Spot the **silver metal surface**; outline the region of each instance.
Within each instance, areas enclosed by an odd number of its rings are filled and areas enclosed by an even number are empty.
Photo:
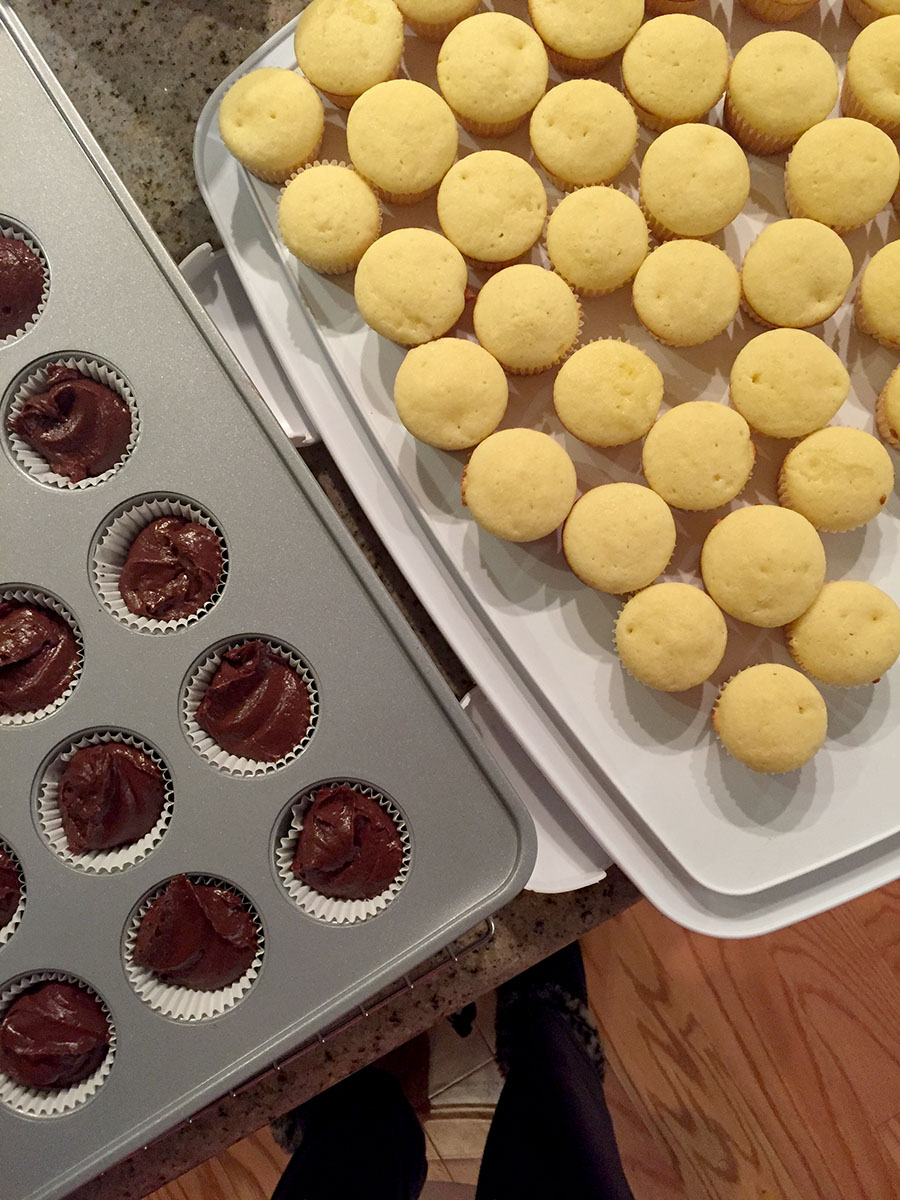
[[[294,451],[252,390],[46,69],[6,3],[0,3],[0,95],[5,119],[0,148],[0,213],[31,228],[49,260],[52,282],[48,306],[32,331],[0,348],[0,391],[33,360],[71,350],[108,359],[129,380],[141,412],[142,438],[128,463],[104,484],[75,493],[38,485],[5,454],[0,459],[0,586],[23,583],[57,594],[73,610],[85,639],[84,673],[72,697],[50,717],[19,728],[0,728],[0,831],[24,866],[29,896],[22,923],[0,953],[0,987],[21,974],[44,969],[75,973],[95,987],[111,1010],[119,1045],[111,1075],[92,1100],[68,1116],[29,1120],[0,1105],[0,1195],[5,1200],[54,1200],[327,1030],[508,900],[527,880],[534,857],[534,831],[522,806],[469,728],[455,701],[347,536]],[[251,898],[265,925],[266,952],[256,985],[238,1005],[219,1019],[191,1025],[165,1019],[140,1000],[125,977],[120,952],[123,928],[137,900],[181,870],[229,879]],[[171,826],[159,846],[138,865],[107,877],[70,869],[51,853],[34,826],[32,795],[39,766],[53,747],[94,726],[128,729],[160,748],[174,779],[175,803]],[[367,780],[397,800],[412,831],[412,867],[400,894],[382,913],[362,924],[340,928],[307,917],[292,904],[277,879],[270,853],[271,830],[293,797],[311,784],[331,777]],[[222,773],[199,757],[186,740],[177,706],[187,668],[205,649],[224,638],[255,632],[295,645],[315,672],[321,700],[319,725],[307,749],[288,766],[259,778],[241,779]],[[210,614],[181,632],[155,636],[131,631],[101,608],[88,580],[88,547],[109,512],[145,492],[183,495],[216,515],[229,545],[230,569],[223,595]]]

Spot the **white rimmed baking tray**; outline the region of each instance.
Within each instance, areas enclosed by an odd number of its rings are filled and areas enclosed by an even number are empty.
[[[453,644],[540,766],[587,826],[654,899],[661,864],[635,861],[617,845],[610,815],[615,808],[632,830],[650,831],[701,890],[744,897],[775,888],[871,847],[900,831],[893,791],[893,743],[898,732],[889,679],[852,693],[826,689],[831,718],[828,746],[804,771],[776,779],[756,777],[725,757],[712,740],[708,719],[715,686],[681,697],[665,697],[629,681],[620,671],[611,648],[611,627],[619,601],[587,591],[570,576],[553,539],[525,547],[504,545],[478,531],[458,505],[461,460],[414,444],[392,413],[391,385],[403,351],[367,330],[356,312],[349,281],[325,280],[295,263],[273,231],[277,190],[250,178],[228,157],[217,135],[216,112],[222,93],[237,76],[259,65],[293,66],[292,23],[258,50],[214,92],[199,122],[195,146],[198,181],[252,303],[287,374],[383,538]],[[588,303],[587,336],[624,336],[647,349],[665,369],[670,400],[725,399],[728,369],[736,351],[760,329],[737,320],[732,332],[707,346],[680,353],[660,348],[639,326],[626,292]],[[831,578],[861,575],[898,594],[898,501],[894,493],[881,517],[861,532],[825,536]],[[582,489],[610,479],[633,478],[639,459],[635,446],[608,456],[588,449],[563,434],[552,413],[547,376],[515,384],[507,423],[533,424],[562,438],[575,459]],[[838,419],[871,430],[874,398],[894,364],[891,354],[852,330],[849,302],[824,328],[825,339],[841,351],[852,373],[854,392]],[[769,216],[787,216],[780,190],[783,159],[751,158],[752,194],[744,215],[719,239],[736,261]],[[835,3],[792,26],[819,37],[841,64],[857,28]],[[718,678],[762,657],[789,662],[778,635],[731,626],[737,634]],[[676,573],[695,569],[701,539],[719,512],[680,519]],[[888,212],[846,239],[859,269],[869,253],[900,231]],[[772,481],[785,446],[760,439],[760,463],[745,499],[773,498]],[[733,49],[765,28],[742,11],[719,7]],[[435,50],[408,38],[410,73],[431,83]],[[344,157],[340,115],[329,111],[324,156]],[[433,200],[387,220],[387,224],[435,224]],[[593,786],[568,787],[562,759],[567,756],[585,768]],[[496,145],[528,151],[523,132]],[[619,183],[634,195],[637,174],[632,167]],[[464,625],[453,628],[453,608],[464,613]],[[614,66],[602,75],[616,82]]]

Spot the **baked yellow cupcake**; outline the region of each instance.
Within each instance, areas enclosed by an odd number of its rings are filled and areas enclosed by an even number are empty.
[[[680,237],[705,239],[722,229],[737,217],[749,197],[750,171],[744,152],[734,139],[722,130],[706,124],[690,123],[674,127],[660,134],[647,149],[642,163],[640,181],[640,202],[652,233],[659,240]]]
[[[774,663],[763,663],[741,670],[724,685],[712,715],[712,724],[721,743],[728,753],[754,771],[769,774],[785,773],[798,769],[813,758],[823,744],[827,730],[827,710],[820,692],[807,678],[792,668]]]
[[[900,351],[900,239],[881,248],[868,262],[861,277],[855,297],[854,314],[857,327],[877,340],[888,349]]]
[[[369,88],[396,76],[402,56],[404,41],[402,14],[392,0],[312,0],[299,16],[294,38],[295,54],[302,73],[338,107],[349,108],[357,97]]]
[[[651,129],[664,130],[681,123],[702,120],[724,93],[729,69],[728,47],[722,33],[707,20],[688,14],[677,13],[654,18],[642,26],[627,45],[622,60],[622,74],[626,93],[633,104],[641,123]]]
[[[437,216],[444,234],[468,258],[477,264],[493,267],[509,264],[532,248],[542,234],[547,210],[547,195],[538,173],[519,156],[502,151],[489,150],[473,153],[463,158],[452,167],[441,184],[437,199]]]
[[[547,229],[546,244],[549,260],[555,271],[578,292],[589,297],[607,294],[631,280],[649,252],[649,239],[646,221],[637,204],[623,193],[611,187],[598,186],[579,189],[565,196],[551,214]]]
[[[690,238],[666,242],[651,252],[638,269],[633,286],[633,301],[638,317],[651,334],[665,344],[678,347],[697,345],[709,340],[725,330],[737,312],[740,296],[740,282],[737,269],[725,253],[709,243]]]
[[[512,374],[535,374],[548,369],[563,359],[576,344],[581,326],[581,310],[577,299],[566,283],[556,274],[536,265],[522,264],[505,268],[489,279],[481,289],[475,303],[473,315],[475,333],[480,343]]]
[[[629,42],[640,26],[644,13],[644,0],[616,0],[615,4],[606,0],[528,0],[528,8],[532,23],[546,46],[549,58],[557,68],[572,74],[585,75],[594,71]]]
[[[800,328],[816,325],[834,314],[845,298],[853,277],[853,262],[849,251],[839,235],[821,223],[803,218],[777,221],[766,227],[749,248],[744,259],[741,274],[742,293],[747,312],[762,324]]]
[[[602,339],[583,346],[564,362],[554,381],[553,402],[559,419],[569,432],[589,445],[604,447],[624,445],[643,437],[656,419],[663,396],[664,385],[662,373],[656,363],[637,347],[618,340]]]
[[[831,55],[814,39],[793,31],[771,31],[751,39],[736,54],[730,70],[724,109],[724,126],[745,149],[758,154],[772,154],[789,148],[802,133],[827,117],[837,100],[839,83],[837,69]]]
[[[878,398],[875,411],[876,426],[882,439],[896,450],[900,450],[900,366],[892,372]]]
[[[804,133],[794,145],[785,167],[785,196],[788,209],[792,216],[817,220],[840,233],[845,233],[866,223],[877,215],[890,201],[900,179],[900,155],[889,136],[868,122],[845,117],[821,122]]]
[[[735,358],[730,375],[730,401],[754,430],[771,437],[782,438],[801,437],[825,426],[837,412],[849,394],[850,377],[838,355],[819,338],[805,331],[792,329],[773,329],[760,334],[747,343]]]
[[[866,26],[878,20],[900,13],[900,0],[844,0],[845,7],[860,25]]]
[[[632,597],[621,610],[615,626],[616,650],[625,669],[640,682],[663,692],[680,692],[699,685],[708,679],[721,663],[727,643],[727,627],[721,612],[707,594],[696,587],[678,582],[663,582],[645,588]]]
[[[651,489],[625,482],[601,485],[590,490],[575,503],[563,529],[563,550],[570,568],[581,581],[594,589],[611,594],[623,594],[641,589],[653,582],[670,561],[676,541],[675,523],[668,506]]]
[[[296,72],[280,68],[268,67],[252,71],[235,82],[223,97],[219,110],[219,128],[222,139],[230,153],[253,174],[267,182],[281,183],[303,165],[316,157],[320,149],[324,130],[324,112],[321,100],[311,85]]]
[[[505,374],[497,361],[476,343],[460,338],[442,338],[416,347],[408,352],[395,376],[393,397],[398,414],[406,429],[419,441],[442,450],[453,451],[473,447],[494,431],[505,414],[508,400],[508,387]]]
[[[843,115],[869,121],[894,138],[900,138],[900,13],[883,17],[875,27],[867,27],[858,34],[849,51],[841,98],[841,111]]]
[[[580,79],[567,81],[552,88],[541,98],[531,116],[529,127],[530,141],[537,160],[556,185],[566,191],[579,187],[608,184],[626,168],[637,145],[638,125],[634,110],[621,92],[600,80]]]
[[[759,19],[772,23],[781,23],[796,19],[818,5],[819,0],[739,0],[746,10]]]
[[[441,91],[462,126],[473,134],[487,136],[506,136],[525,121],[545,91],[548,78],[548,60],[543,44],[529,24],[505,13],[487,12],[470,17],[458,24],[445,38],[438,56],[437,79]]]
[[[362,318],[378,333],[402,345],[417,345],[441,336],[454,326],[463,312],[467,282],[467,269],[463,258],[452,244],[437,233],[422,228],[406,228],[390,232],[373,244],[361,258],[354,282],[354,295]]]
[[[398,6],[404,18],[406,24],[412,31],[425,40],[439,42],[462,20],[474,14],[479,6],[480,0],[399,0]]]
[[[279,230],[287,248],[306,265],[323,274],[340,274],[354,269],[364,254],[379,236],[381,228],[381,211],[377,198],[366,182],[350,167],[340,164],[316,164],[302,170],[287,186],[281,195],[278,211]]]
[[[356,169],[384,200],[409,205],[422,199],[439,184],[455,160],[458,143],[457,123],[448,105],[432,88],[406,78],[379,83],[365,92],[353,105],[347,119],[346,134],[349,155]]]
[[[572,507],[576,492],[576,475],[574,465],[563,447],[548,435],[531,429],[518,428],[499,431],[490,435],[475,448],[466,467],[462,481],[462,503],[466,505],[477,524],[496,537],[518,543],[532,541],[552,533],[565,519]]]
[[[703,581],[708,592],[723,611],[751,625],[768,628],[783,625],[794,619],[807,609],[823,586],[825,571],[825,553],[820,537],[810,522],[799,513],[772,505],[763,504],[737,508],[712,527],[703,544],[700,564]]]
[[[642,467],[649,486],[672,507],[693,512],[717,508],[735,498],[743,489],[752,473],[756,452],[747,423],[739,413],[723,404],[698,400],[678,405],[658,419],[647,435],[642,452]]]
[[[788,650],[797,663],[813,677],[825,683],[841,687],[856,687],[877,682],[900,656],[900,609],[891,597],[869,582],[853,580],[827,582],[810,608],[785,629]]]
[[[778,496],[781,504],[800,513],[819,529],[832,532],[853,530],[879,514],[894,486],[894,470],[889,454],[875,437],[856,428],[844,427],[828,427],[810,434],[796,445],[784,459],[778,479]]]

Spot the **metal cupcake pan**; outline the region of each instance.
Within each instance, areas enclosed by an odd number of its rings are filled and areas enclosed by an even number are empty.
[[[0,727],[4,793],[0,808],[0,838],[14,850],[27,882],[27,902],[14,934],[0,945],[0,994],[36,971],[73,976],[97,991],[115,1023],[116,1049],[110,1072],[89,1098],[60,1116],[23,1116],[0,1099],[0,1194],[6,1200],[59,1198],[307,1041],[504,903],[525,884],[535,856],[533,827],[519,801],[471,732],[456,703],[309,475],[168,260],[18,23],[0,0],[0,87],[7,129],[24,131],[0,143],[0,216],[33,232],[50,268],[51,288],[40,317],[26,333],[0,345],[0,396],[33,364],[56,355],[108,362],[132,389],[141,419],[140,438],[120,468],[99,484],[78,490],[47,486],[23,469],[3,437],[0,458],[0,588],[31,587],[58,598],[75,619],[83,641],[83,673],[66,701],[43,719]],[[180,872],[227,881],[244,895],[260,920],[266,948],[251,986],[222,1014],[201,1020],[174,1020],[142,999],[127,976],[124,959],[129,923],[141,903],[167,879]],[[364,920],[340,923],[305,912],[287,893],[276,862],[277,835],[292,804],[319,780],[358,779],[396,804],[409,830],[408,874],[382,909]],[[46,767],[67,745],[115,730],[155,747],[171,775],[173,804],[166,832],[140,860],[98,873],[79,869],[54,853],[40,824],[38,801]],[[297,651],[314,679],[320,705],[315,730],[300,753],[274,770],[247,776],[219,769],[191,744],[182,707],[192,671],[225,641],[255,634]],[[92,551],[113,517],[149,496],[185,497],[214,518],[229,550],[226,586],[200,619],[151,637],[106,609],[92,574]]]

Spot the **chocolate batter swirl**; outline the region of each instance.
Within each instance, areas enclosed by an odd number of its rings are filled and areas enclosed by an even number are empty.
[[[161,814],[164,798],[164,786],[161,772],[150,757],[138,749],[119,742],[109,742],[81,748],[71,758],[60,779],[58,798],[63,827],[70,850],[74,853],[107,849],[137,841],[153,828]]]
[[[51,981],[39,985],[14,1000],[0,1023],[0,1071],[27,1087],[45,1089],[69,1087],[89,1077],[102,1063],[111,1039],[109,1024],[99,1000],[84,989],[71,983]]]
[[[15,864],[11,857],[0,847],[0,930],[9,923],[18,907],[21,896],[21,887],[19,875]]]
[[[52,703],[66,690],[75,674],[78,660],[78,649],[74,634],[62,618],[48,609],[12,601],[1,601],[0,606],[0,713],[11,714],[37,711]]]
[[[128,609],[135,614],[160,620],[174,620],[192,615],[205,605],[218,587],[222,572],[222,554],[219,539],[215,532],[203,525],[175,516],[167,516],[152,522],[141,531],[133,542],[122,570],[119,583],[120,592]]]
[[[44,268],[40,259],[22,240],[0,236],[0,338],[4,338],[22,329],[38,310],[44,287]]]
[[[311,807],[305,814],[292,866],[293,873],[315,890],[328,897],[351,899],[371,899],[383,892],[396,878],[402,865],[403,846],[398,829],[386,810],[372,798],[346,785],[319,788]]]

